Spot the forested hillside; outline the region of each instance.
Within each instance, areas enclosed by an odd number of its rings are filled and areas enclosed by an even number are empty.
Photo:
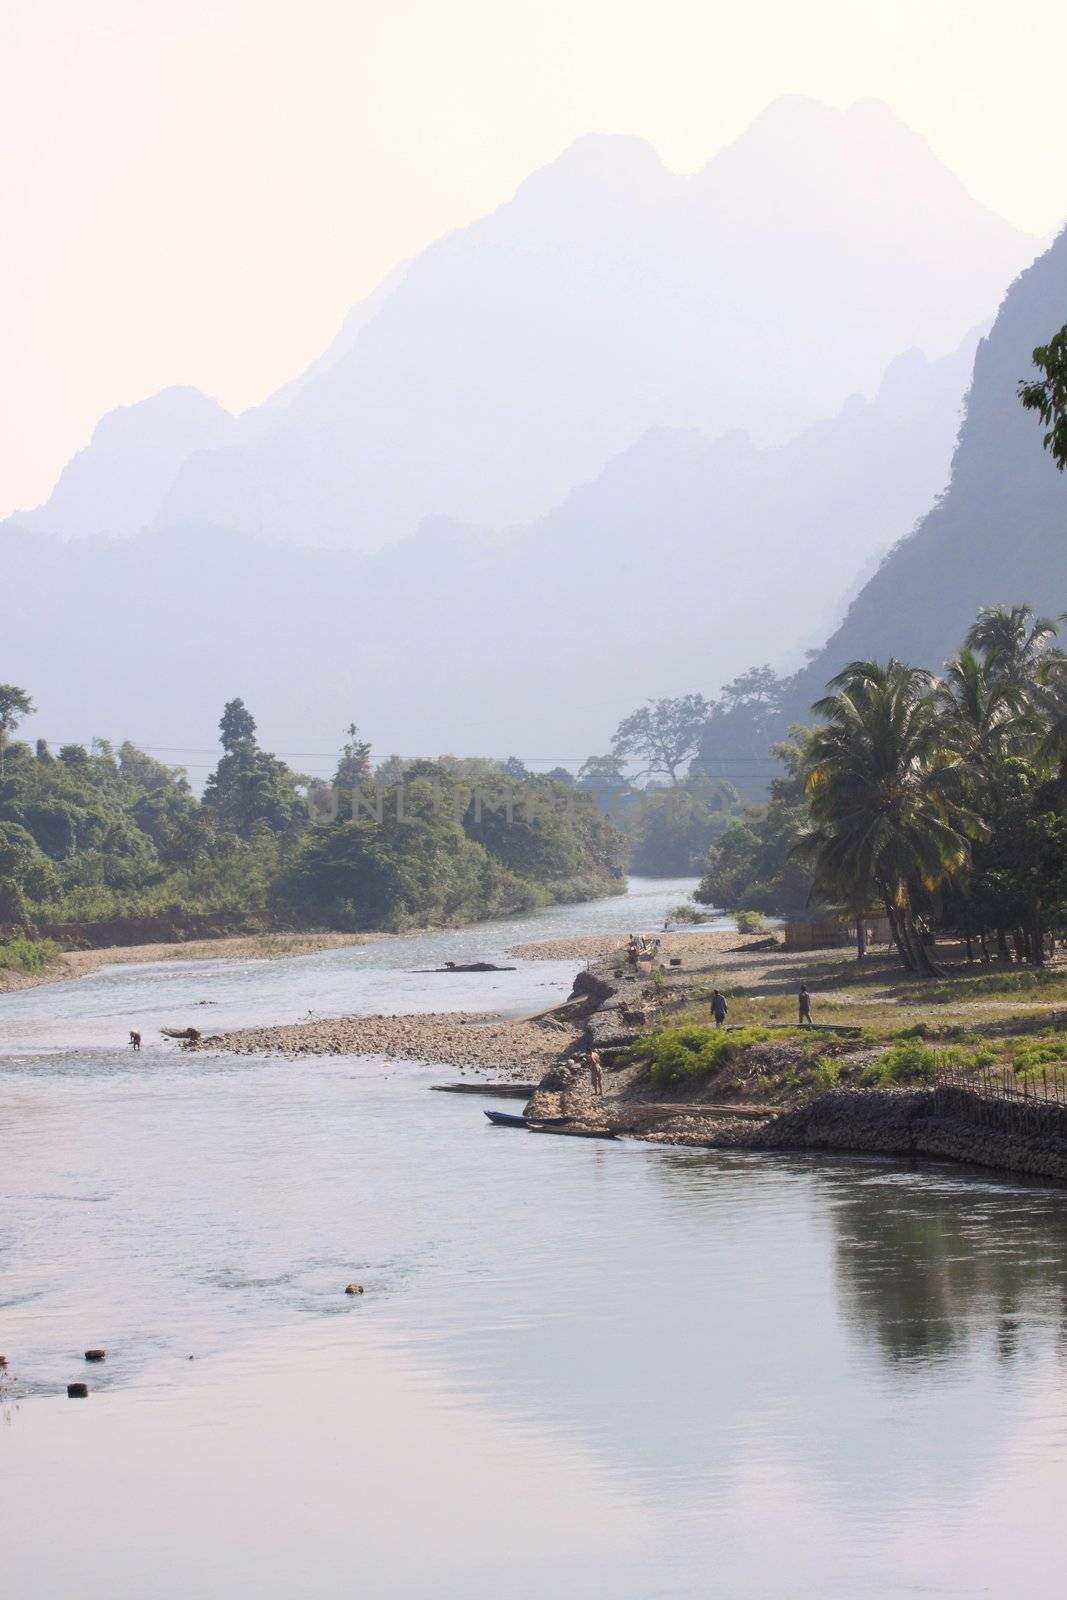
[[[1067,318],[1067,235],[1066,231],[1010,288],[990,333],[980,345],[948,490],[914,532],[900,541],[850,607],[846,619],[797,680],[790,710],[801,714],[834,674],[852,659],[894,656],[937,669],[947,658],[980,606],[1034,602],[1048,615],[1067,611],[1067,481],[1042,448],[1041,430],[1018,403],[1018,382],[1033,375],[1032,350],[1046,343]]]

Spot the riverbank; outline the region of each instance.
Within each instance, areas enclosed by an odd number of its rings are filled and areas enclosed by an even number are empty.
[[[1029,1109],[1002,1114],[988,1096],[958,1097],[947,1109],[942,1089],[909,1080],[975,1056],[975,1046],[1003,1049],[1018,1043],[1013,1030],[1055,1034],[1063,1021],[1054,1007],[1063,977],[1053,970],[1036,987],[1051,998],[1034,1000],[1024,974],[972,972],[940,953],[949,976],[936,985],[918,985],[901,974],[889,955],[876,955],[861,970],[843,951],[789,952],[760,935],[685,930],[663,936],[656,974],[636,974],[625,964],[623,935],[581,936],[512,944],[512,953],[540,960],[585,960],[565,1012],[519,1020],[469,1011],[312,1017],[300,1023],[246,1027],[201,1040],[199,1048],[295,1060],[316,1056],[362,1056],[433,1064],[513,1082],[539,1083],[525,1111],[531,1121],[550,1124],[564,1119],[570,1131],[623,1135],[654,1143],[710,1148],[850,1151],[898,1156],[929,1155],[1041,1177],[1067,1181],[1067,1105],[1041,1119]],[[725,1048],[706,1069],[654,1060],[657,1039],[677,1031]],[[720,1034],[709,1027],[708,996],[715,986],[729,994],[729,1026]],[[812,990],[817,1026],[798,1032],[795,993],[800,980]],[[593,1096],[583,1051],[595,1044],[604,1054],[604,1094]],[[1016,996],[988,996],[1009,978],[1023,987]],[[922,1059],[895,1060],[905,1045]],[[297,954],[291,941],[273,953]],[[203,953],[225,953],[216,940]]]
[[[323,950],[363,944],[393,936],[383,933],[321,933],[269,933],[132,945],[124,945],[59,952],[55,963],[39,972],[28,973],[15,969],[0,967],[0,994],[82,977],[104,966],[177,960],[276,960]]]
[[[709,1026],[705,1001],[709,978],[726,988],[719,957],[703,972],[660,974],[658,984],[618,970],[614,949],[590,974],[613,985],[587,1020],[582,1043],[602,1049],[607,1068],[602,1095],[593,1095],[587,1070],[573,1063],[557,1062],[546,1072],[525,1111],[532,1123],[566,1123],[565,1131],[629,1136],[653,1143],[768,1151],[828,1151],[944,1159],[1057,1182],[1067,1182],[1067,1085],[1057,1082],[1065,1019],[1045,1007],[1023,1003],[1016,1016],[981,1014],[969,1034],[955,1024],[929,1026],[928,1035],[945,1040],[939,1051],[915,1028],[861,1027],[870,1011],[841,1020],[849,997],[837,992],[831,1005],[838,1020],[805,1030],[766,1018],[719,1032]],[[792,955],[753,952],[748,971],[762,989],[797,981]],[[770,1010],[771,997],[730,989],[732,1011]],[[832,952],[807,955],[813,983],[821,961],[841,981]],[[996,1060],[995,1040],[1004,1052],[1018,1044],[1020,1057]],[[1035,1028],[1049,1035],[1037,1043],[1047,1054],[1031,1058]],[[928,1011],[948,1008],[944,985]],[[1024,1076],[1040,1060],[1040,1086]],[[880,985],[887,975],[874,971],[869,980]],[[1054,972],[1048,980],[1055,989],[1062,979]],[[1011,1027],[1029,1030],[1013,1040]]]

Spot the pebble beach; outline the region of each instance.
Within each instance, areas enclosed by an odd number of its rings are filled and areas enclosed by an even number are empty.
[[[479,1013],[452,1012],[411,1015],[368,1015],[314,1020],[293,1024],[249,1028],[202,1041],[201,1048],[219,1048],[238,1054],[278,1054],[292,1058],[311,1055],[376,1055],[391,1059],[431,1062],[458,1068],[490,1068],[501,1076],[521,1080],[540,1076],[559,1055],[578,1043],[576,1027],[548,1019],[537,1021],[491,1018]]]

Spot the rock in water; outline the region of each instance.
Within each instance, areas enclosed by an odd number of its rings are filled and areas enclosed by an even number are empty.
[[[345,1289],[345,1294],[351,1296],[364,1294],[364,1288],[361,1284],[355,1283],[349,1283]]]
[[[101,1362],[105,1360],[106,1356],[106,1350],[99,1348],[87,1349],[84,1353],[84,1359],[88,1362]]]
[[[70,1398],[83,1398],[87,1397],[89,1392],[87,1384],[80,1382],[76,1382],[67,1384],[67,1396]]]

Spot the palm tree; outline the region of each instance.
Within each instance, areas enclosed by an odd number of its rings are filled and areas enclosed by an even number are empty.
[[[1036,659],[1030,652],[1028,667],[1017,658],[1010,670],[1000,670],[1007,658],[993,649],[982,660],[973,648],[964,647],[946,666],[945,678],[936,688],[936,702],[947,745],[960,756],[961,771],[971,802],[984,820],[989,849],[979,854],[974,863],[978,878],[978,901],[967,891],[956,905],[967,939],[968,958],[972,956],[971,935],[977,931],[986,960],[985,928],[970,915],[978,904],[994,914],[998,957],[1009,960],[1004,895],[988,896],[989,870],[1013,835],[1012,816],[1017,827],[1018,792],[1023,773],[1031,774],[1040,756],[1045,722],[1039,701],[1041,680],[1061,659],[1059,651],[1044,649]]]
[[[986,781],[1009,752],[1035,746],[1037,723],[1033,714],[1032,685],[1029,692],[1014,684],[993,667],[989,659],[981,660],[973,648],[965,647],[946,665],[945,678],[935,687],[935,707],[942,720],[945,738]]]
[[[1037,677],[1057,630],[1057,623],[1048,618],[1037,617],[1029,604],[1010,607],[982,607],[965,640],[965,648],[982,656],[991,676],[1013,689],[1026,692]]]
[[[806,755],[806,787],[813,821],[799,847],[815,864],[815,889],[844,898],[852,908],[865,907],[876,892],[884,903],[904,966],[928,976],[936,972],[916,925],[912,893],[918,885],[932,892],[968,865],[969,835],[981,826],[966,804],[965,767],[958,752],[947,744],[937,710],[937,696],[931,674],[891,660],[887,665],[855,661],[830,684],[835,692],[813,707],[827,722],[813,734]]]

